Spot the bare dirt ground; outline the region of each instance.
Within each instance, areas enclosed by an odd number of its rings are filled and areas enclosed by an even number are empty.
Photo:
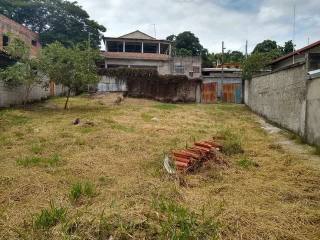
[[[318,167],[318,157],[312,154],[312,149],[300,151],[297,145],[283,143],[288,140],[281,132],[269,133],[246,107],[239,105],[224,105],[166,104],[140,99],[127,99],[118,105],[109,97],[76,97],[71,99],[70,110],[62,110],[65,98],[57,98],[27,109],[14,109],[0,110],[0,239],[279,239],[320,240],[320,171]],[[163,168],[163,158],[171,149],[182,148],[196,140],[204,140],[219,136],[223,143],[227,145],[230,134],[238,140],[244,152],[223,156],[230,164],[230,168],[209,165],[192,174],[181,176],[169,176]],[[73,120],[80,118],[80,125],[73,125]]]

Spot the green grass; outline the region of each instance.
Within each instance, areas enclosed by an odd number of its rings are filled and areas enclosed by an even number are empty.
[[[34,154],[38,154],[42,153],[43,149],[43,147],[41,145],[37,144],[33,144],[31,148],[31,150]]]
[[[146,122],[150,122],[152,120],[153,116],[151,116],[151,115],[146,113],[142,113],[141,116],[142,119]]]
[[[50,167],[57,166],[61,160],[59,155],[55,154],[54,155],[48,158],[43,157],[39,156],[26,157],[17,159],[16,161],[19,166],[28,167],[40,166],[43,167]]]
[[[111,124],[111,129],[120,131],[128,133],[131,133],[135,131],[135,129],[134,128],[130,126],[126,126],[118,123],[115,123]]]
[[[248,156],[244,156],[239,160],[237,161],[237,165],[241,167],[242,168],[247,169],[251,167],[258,167],[259,165],[255,162],[247,157]]]
[[[91,182],[87,182],[81,183],[80,182],[72,185],[69,196],[71,201],[73,202],[77,202],[81,197],[86,197],[90,198],[95,196],[96,191],[95,190],[95,186]]]
[[[167,200],[162,200],[154,205],[156,209],[160,214],[159,220],[160,226],[160,233],[161,239],[189,240],[204,239],[218,239],[218,224],[211,218],[206,218],[204,209],[201,215],[196,214],[195,212],[191,211],[185,207],[179,205],[175,202]]]
[[[59,223],[61,223],[65,221],[66,217],[66,210],[65,208],[61,208],[55,207],[53,203],[50,203],[50,208],[46,209],[43,209],[39,214],[35,216],[34,221],[34,227],[37,229],[47,230],[50,228],[55,226]]]
[[[174,110],[178,108],[179,107],[175,104],[169,104],[163,103],[161,104],[157,104],[152,107],[159,109],[160,110]]]
[[[231,155],[240,154],[244,152],[243,148],[242,147],[242,142],[241,137],[237,134],[228,129],[229,128],[220,130],[218,134],[220,138],[224,139],[224,141],[222,151],[225,154],[231,156]]]

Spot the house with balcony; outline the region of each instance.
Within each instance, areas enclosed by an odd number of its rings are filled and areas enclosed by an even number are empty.
[[[136,31],[116,38],[112,37],[104,37],[105,50],[102,53],[104,60],[103,68],[134,68],[153,69],[157,70],[160,75],[184,75],[191,79],[196,79],[201,77],[201,63],[202,65],[201,57],[178,57],[172,56],[172,45],[170,41],[157,39],[140,31]],[[126,83],[127,82],[104,76],[98,86],[98,91],[106,92],[111,91],[126,91]]]

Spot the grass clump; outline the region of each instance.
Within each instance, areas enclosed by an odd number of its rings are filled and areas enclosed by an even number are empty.
[[[219,132],[219,137],[223,139],[224,139],[224,141],[222,151],[225,154],[231,156],[231,155],[240,154],[244,152],[243,148],[242,147],[242,141],[240,136],[234,133],[229,129],[224,129]]]
[[[157,211],[159,211],[160,215],[159,219],[160,223],[160,231],[161,239],[191,240],[202,239],[218,239],[218,224],[210,218],[206,217],[203,210],[201,216],[180,205],[172,201],[162,200],[155,205]]]
[[[84,183],[75,183],[71,188],[70,193],[69,195],[72,202],[77,202],[82,197],[94,197],[95,193],[95,189],[94,185],[90,182],[86,182]]]
[[[112,124],[111,125],[111,129],[116,130],[122,131],[127,133],[131,133],[135,131],[136,130],[132,127],[127,126],[116,123]]]
[[[161,110],[173,110],[177,108],[177,105],[173,104],[161,103],[163,104],[158,104],[153,106],[153,107],[158,109]]]
[[[39,156],[26,157],[18,159],[16,161],[19,166],[28,167],[40,166],[41,167],[50,167],[57,166],[61,160],[59,155],[55,154],[54,155],[48,158],[43,157]]]
[[[259,167],[259,165],[257,163],[250,159],[245,156],[244,157],[237,161],[237,165],[245,169],[247,169],[251,167]]]
[[[57,224],[65,221],[66,215],[66,210],[65,208],[61,208],[55,207],[53,203],[50,203],[50,208],[48,209],[44,209],[37,215],[36,216],[34,220],[34,225],[36,229],[42,229],[46,230],[57,225]]]
[[[314,152],[314,154],[320,156],[320,146],[316,146]]]
[[[141,116],[142,119],[146,122],[150,122],[153,118],[154,117],[146,113],[142,113]]]
[[[39,154],[43,151],[43,147],[41,145],[35,144],[33,146],[32,144],[31,151],[35,154]]]

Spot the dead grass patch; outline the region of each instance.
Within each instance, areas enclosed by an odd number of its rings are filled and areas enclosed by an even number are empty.
[[[228,104],[208,105],[185,104],[168,105],[141,99],[126,99],[121,105],[99,104],[102,100],[75,96],[68,111],[63,110],[64,99],[56,98],[44,104],[35,105],[26,111],[22,109],[0,110],[1,119],[0,146],[0,169],[3,174],[0,178],[0,237],[10,239],[107,239],[112,236],[116,239],[169,239],[178,236],[182,239],[208,239],[217,237],[221,239],[283,239],[318,240],[320,235],[320,172],[287,150],[282,154],[277,146],[272,146],[276,141],[262,130],[254,115],[245,106]],[[196,173],[176,178],[169,177],[163,168],[163,155],[173,149],[182,149],[196,141],[210,139],[215,136],[221,137],[221,142],[230,141],[230,154],[225,156],[229,167],[205,166]],[[69,197],[73,183],[87,181],[93,184],[97,193],[92,197],[81,196],[85,204],[74,204]],[[87,127],[71,125],[76,118],[92,120],[96,125]],[[56,214],[48,204],[48,199],[53,199],[56,210],[67,209],[67,214]],[[52,167],[48,160],[57,153],[62,161]],[[17,167],[17,156],[21,156],[21,167]],[[35,219],[39,219],[38,228],[34,228]],[[150,121],[151,116],[157,117],[160,121]]]

